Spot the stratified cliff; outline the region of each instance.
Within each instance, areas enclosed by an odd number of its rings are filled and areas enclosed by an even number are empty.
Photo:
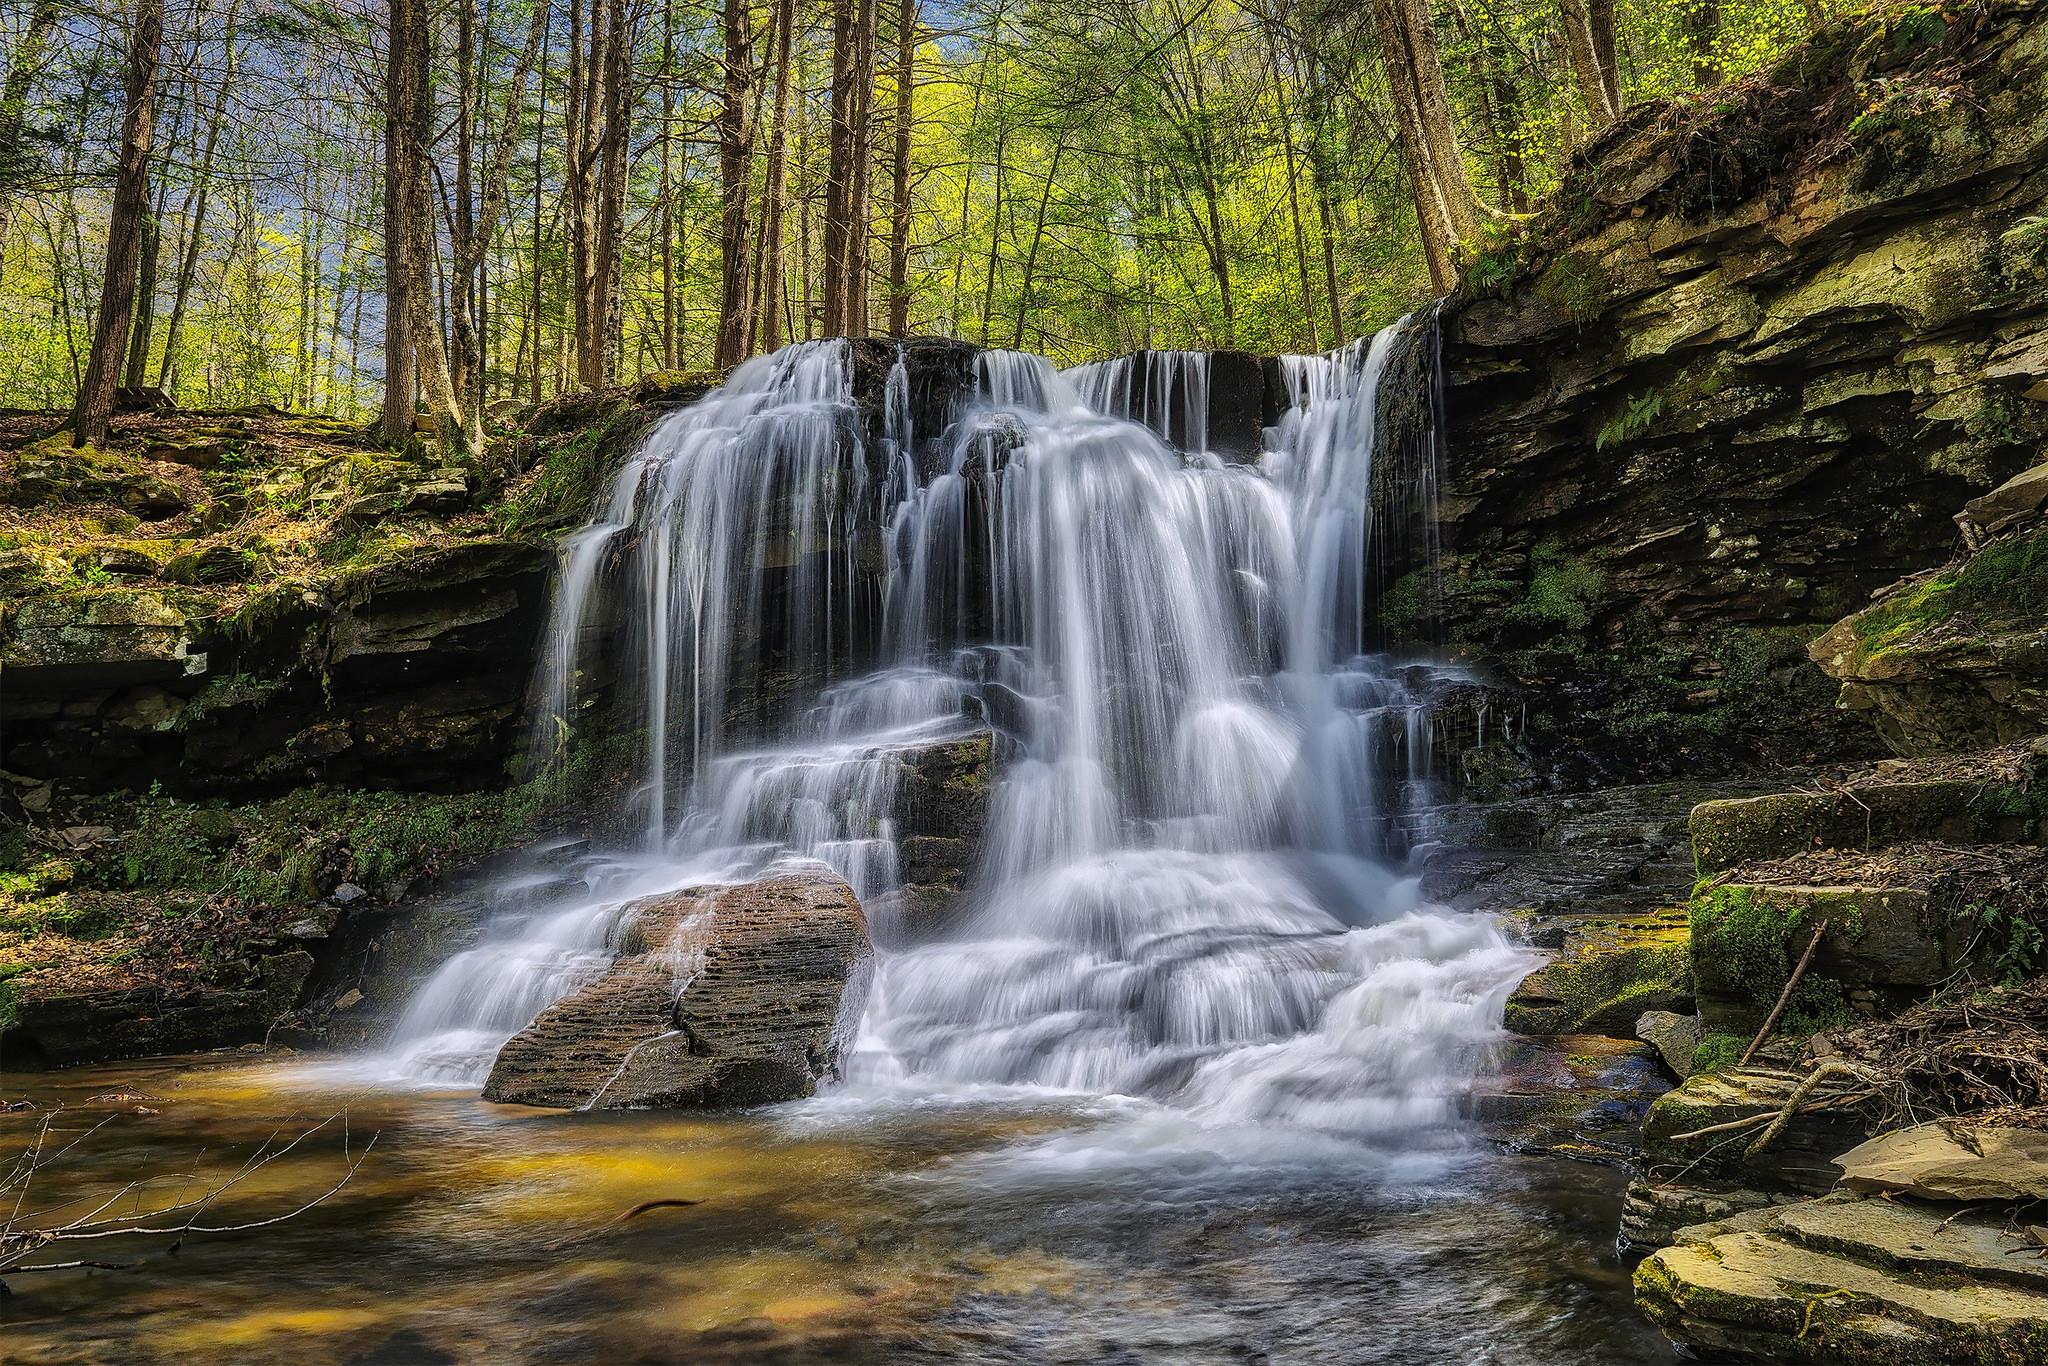
[[[1642,106],[1591,146],[1535,224],[1499,234],[1442,315],[1441,628],[1453,645],[1522,684],[1528,724],[1523,751],[1472,757],[1475,776],[1510,783],[1718,769],[1755,757],[1792,759],[1868,746],[1868,728],[1831,717],[1835,688],[1806,661],[1806,643],[1884,584],[1948,558],[1958,506],[2041,459],[2048,446],[2048,7],[2039,0],[1997,0],[1979,7],[1894,7],[1839,25],[1770,71],[1689,101]],[[1387,604],[1396,635],[1424,638],[1425,575],[1416,573]]]

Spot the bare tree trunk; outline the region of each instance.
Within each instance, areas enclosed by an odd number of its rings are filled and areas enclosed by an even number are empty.
[[[847,328],[846,268],[848,256],[849,204],[854,162],[853,97],[856,15],[864,0],[834,0],[828,165],[822,228],[822,325],[825,336],[841,335]]]
[[[658,136],[659,164],[658,242],[657,247],[661,278],[661,309],[660,330],[663,368],[673,370],[679,366],[679,348],[676,279],[673,146],[676,105],[676,5],[662,6],[662,101],[661,124]]]
[[[412,275],[408,260],[408,225],[413,212],[410,202],[412,181],[409,162],[411,72],[414,64],[413,49],[425,41],[415,28],[415,0],[387,0],[388,42],[385,96],[385,168],[383,236],[385,274],[384,353],[385,383],[379,430],[385,442],[405,441],[413,430],[418,393],[413,328],[414,310],[410,298]]]
[[[750,201],[753,140],[752,97],[753,93],[752,14],[748,0],[723,0],[723,99],[717,118],[721,188],[721,302],[714,363],[722,370],[736,365],[746,357],[752,296]]]
[[[1416,204],[1432,280],[1439,292],[1447,292],[1457,284],[1459,246],[1477,237],[1481,212],[1457,143],[1439,53],[1426,0],[1375,0],[1374,9],[1396,117],[1397,131]]]
[[[795,0],[777,0],[774,15],[774,92],[762,217],[757,241],[756,278],[753,307],[762,349],[771,353],[783,345],[785,322],[783,300],[785,269],[784,230],[788,192],[787,143],[793,36],[796,19]]]
[[[197,166],[181,206],[180,217],[184,239],[165,332],[164,348],[158,371],[157,386],[169,394],[175,390],[180,335],[196,273],[218,139],[223,126],[227,92],[236,83],[240,55],[236,43],[236,25],[239,13],[239,0],[232,0],[226,15],[224,37],[224,73],[211,108]]]
[[[1561,14],[1568,55],[1580,97],[1596,130],[1611,122],[1620,113],[1613,100],[1594,39],[1586,0],[1561,0]]]
[[[155,296],[161,247],[161,213],[153,207],[145,211],[135,290],[134,316],[131,326],[123,384],[130,388],[141,388],[144,383],[154,324]]]
[[[108,230],[103,287],[91,350],[72,419],[74,445],[83,446],[103,441],[107,433],[130,325],[147,201],[150,154],[153,138],[156,78],[163,30],[163,0],[138,0],[126,74],[122,150]]]
[[[877,12],[880,0],[863,0],[856,29],[856,77],[853,116],[854,152],[853,180],[849,196],[847,330],[853,336],[866,336],[870,329],[869,298],[869,264],[871,240],[871,208],[874,161],[874,133],[873,100],[876,68],[875,49]]]
[[[17,186],[27,169],[22,163],[28,95],[35,77],[39,74],[44,50],[59,16],[58,0],[37,0],[27,24],[15,43],[4,84],[0,84],[0,268],[4,268],[5,254],[11,232],[13,213],[18,197]]]
[[[468,426],[443,341],[434,272],[436,252],[428,143],[432,133],[433,113],[429,80],[430,37],[424,0],[391,0],[392,84],[387,96],[387,117],[394,132],[399,182],[386,190],[401,204],[396,250],[386,268],[403,277],[402,296],[419,383],[429,405],[438,418],[442,441],[465,451],[472,450]]]
[[[908,270],[912,214],[911,193],[911,156],[914,119],[916,34],[919,16],[918,0],[900,0],[897,29],[896,99],[892,177],[892,224],[890,244],[889,311],[888,332],[893,336],[902,337],[909,331],[909,305]]]
[[[1614,14],[1614,0],[1583,0],[1586,12],[1588,28],[1609,106],[1618,118],[1625,108],[1618,60],[1616,28]]]

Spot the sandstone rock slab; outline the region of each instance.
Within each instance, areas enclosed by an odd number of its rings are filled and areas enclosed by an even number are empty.
[[[649,899],[634,909],[624,953],[606,973],[548,1009],[502,1047],[483,1094],[490,1100],[579,1108],[753,1104],[808,1096],[836,1061],[836,1030],[843,1011],[856,1009],[871,951],[864,914],[849,887],[820,866],[802,866],[737,886],[694,888]]]
[[[1902,1193],[1925,1199],[1947,1201],[2012,1201],[2048,1199],[2048,1132],[2023,1128],[1975,1126],[1936,1121],[1882,1134],[1842,1155],[1843,1185],[1855,1191]]]

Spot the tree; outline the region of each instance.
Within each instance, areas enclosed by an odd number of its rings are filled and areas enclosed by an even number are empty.
[[[1403,159],[1408,173],[1432,281],[1439,292],[1448,292],[1457,282],[1459,250],[1478,235],[1482,214],[1452,124],[1449,99],[1428,0],[1374,0],[1374,11],[1392,103],[1395,110]]]
[[[752,234],[749,220],[754,133],[753,102],[752,12],[747,0],[723,0],[723,97],[717,121],[721,192],[721,296],[715,362],[720,369],[732,367],[745,358],[750,338],[753,299]]]
[[[124,112],[120,157],[106,240],[103,284],[88,364],[77,394],[72,420],[73,440],[80,447],[103,442],[107,433],[128,338],[148,200],[150,154],[153,141],[157,77],[164,19],[163,0],[137,0],[124,83]]]
[[[27,171],[24,143],[30,87],[39,72],[46,46],[58,17],[58,0],[35,0],[35,6],[12,48],[4,82],[0,82],[0,270],[4,270],[7,247],[10,239],[15,205]]]

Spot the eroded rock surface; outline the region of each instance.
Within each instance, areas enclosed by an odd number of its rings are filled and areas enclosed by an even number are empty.
[[[850,996],[862,991],[870,947],[862,908],[844,883],[818,866],[738,886],[689,889],[643,902],[627,937],[633,946],[605,974],[551,1007],[502,1047],[484,1092],[486,1099],[538,1105],[587,1108],[752,1104],[807,1096],[836,1063],[836,1028]]]

